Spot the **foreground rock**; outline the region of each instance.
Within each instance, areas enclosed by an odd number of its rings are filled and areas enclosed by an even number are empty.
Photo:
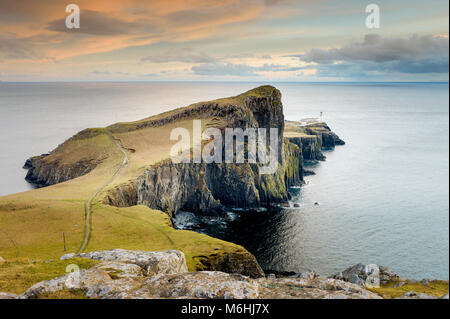
[[[369,265],[357,264],[351,267],[350,267],[343,271],[332,276],[331,278],[337,279],[349,282],[355,284],[363,286],[365,285],[367,281],[369,276],[374,276],[374,269],[378,270],[378,276],[380,284],[384,284],[401,279],[397,274],[389,270],[385,267],[372,264],[373,265]]]
[[[294,298],[301,299],[382,299],[380,296],[365,289],[361,286],[339,280],[318,276],[313,273],[302,274],[302,278],[289,277],[287,278],[275,278],[275,277],[260,279],[261,291],[260,298],[269,299],[290,299]]]
[[[160,275],[149,278],[145,283],[145,287],[136,292],[137,297],[144,295],[159,298],[195,298],[218,299],[253,299],[258,297],[259,293],[259,284],[254,280],[244,276],[238,275],[234,275],[221,272],[196,272],[184,274],[172,275]]]
[[[436,298],[430,295],[429,295],[422,293],[418,293],[414,291],[409,291],[405,293],[405,294],[398,298],[396,299],[436,299]]]
[[[305,273],[288,277],[277,278],[273,273],[266,278],[254,279],[245,276],[216,271],[187,272],[184,255],[178,251],[150,252],[117,249],[82,254],[81,257],[103,261],[90,269],[73,272],[60,277],[38,283],[30,288],[20,297],[21,299],[48,298],[58,297],[58,293],[64,291],[73,291],[80,292],[88,298],[121,299],[187,298],[222,299],[289,298],[376,299],[380,297],[361,286],[340,280],[322,277],[314,273]],[[11,298],[18,296],[5,294],[0,296]]]
[[[403,278],[385,267],[373,264],[369,265],[357,264],[339,273],[332,276],[331,278],[349,282],[378,293],[388,299],[448,299],[448,281],[436,280],[416,280]]]
[[[2,292],[0,292],[0,300],[11,299],[18,299],[19,296],[14,294]]]
[[[78,257],[110,262],[119,262],[123,263],[134,264],[142,268],[142,269],[147,276],[158,274],[174,274],[188,272],[185,256],[182,252],[175,250],[170,250],[159,252],[136,251],[120,249],[116,249],[112,250],[108,250],[85,253],[76,256]],[[60,258],[64,260],[67,256],[65,255]]]

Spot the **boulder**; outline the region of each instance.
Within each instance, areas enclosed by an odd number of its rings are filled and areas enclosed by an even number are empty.
[[[15,294],[10,293],[0,292],[0,300],[11,299],[18,299],[19,296]]]
[[[235,274],[235,275],[214,271],[203,271],[173,275],[159,275],[149,278],[146,282],[145,286],[141,292],[159,298],[184,298],[227,299],[241,299],[258,298],[259,284],[254,280],[244,276]]]
[[[382,299],[378,295],[367,290],[360,286],[340,280],[322,277],[314,273],[304,273],[301,278],[288,277],[286,278],[265,278],[257,280],[261,285],[260,294],[260,298],[267,299],[348,299]]]
[[[0,256],[0,263],[6,262],[5,261],[5,259]]]
[[[369,275],[374,275],[370,272],[377,268],[379,269],[379,275],[380,284],[386,284],[392,281],[397,281],[401,278],[397,274],[389,270],[385,267],[373,264],[369,265],[364,265],[359,263],[343,271],[330,277],[332,278],[341,280],[360,285],[364,286]]]
[[[440,299],[449,299],[449,293],[448,293],[444,295],[439,298]]]
[[[99,270],[104,271],[109,274],[109,276],[113,279],[131,278],[142,277],[143,275],[143,269],[138,265],[119,262],[105,262],[92,267]]]
[[[400,297],[396,298],[397,299],[436,299],[435,297],[423,293],[419,293],[414,291],[408,291]]]
[[[143,269],[146,276],[149,276],[157,274],[175,274],[188,272],[185,256],[181,251],[171,250],[157,252],[135,251],[120,249],[115,249],[113,250],[99,251],[80,254],[79,257],[103,261],[119,262],[137,265]]]
[[[83,290],[86,296],[93,298],[100,297],[110,290],[107,285],[113,281],[107,272],[94,269],[84,270],[77,271],[49,280],[40,282],[34,285],[18,298],[23,299],[34,299],[45,294],[49,294],[64,290]]]

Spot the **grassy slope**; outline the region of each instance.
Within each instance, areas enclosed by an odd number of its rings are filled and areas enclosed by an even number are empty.
[[[50,272],[44,260],[57,259],[63,254],[77,251],[82,243],[84,232],[85,204],[90,196],[113,175],[122,161],[122,154],[102,129],[91,129],[66,143],[56,150],[52,157],[70,164],[85,158],[101,161],[101,164],[88,174],[60,184],[0,198],[0,255],[8,261],[0,267],[0,278],[10,278],[0,281],[0,291],[15,292],[22,292],[33,283],[65,273],[65,266],[59,263],[52,264],[57,270]],[[199,270],[203,268],[201,261],[208,255],[226,252],[245,254],[246,250],[240,246],[193,232],[172,229],[167,214],[142,206],[126,208],[117,208],[100,204],[101,194],[95,199],[93,207],[91,237],[86,251],[117,248],[147,250],[180,249],[186,254],[189,270]],[[132,180],[138,176],[149,166],[169,157],[171,143],[169,137],[171,129],[175,127],[184,127],[192,131],[192,119],[186,119],[160,127],[156,127],[134,130],[137,124],[175,114],[186,109],[182,108],[133,123],[120,123],[111,127],[115,138],[120,140],[124,148],[129,149],[129,163],[118,177],[104,192],[116,185]],[[14,275],[21,277],[25,270],[21,262],[27,258],[37,259],[34,275],[25,281],[13,279]],[[241,95],[237,97],[213,101],[218,104],[241,103],[247,95]],[[264,89],[246,94],[248,95],[263,96],[271,92]],[[211,125],[214,119],[204,119],[203,126]],[[66,252],[63,243],[63,231],[66,238]],[[201,103],[186,107],[194,108]]]

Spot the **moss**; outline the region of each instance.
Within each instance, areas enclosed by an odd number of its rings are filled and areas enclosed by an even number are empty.
[[[89,299],[84,293],[84,291],[80,289],[68,290],[70,289],[65,289],[63,290],[51,293],[46,293],[39,295],[38,299]]]
[[[394,281],[387,284],[383,285],[379,288],[373,288],[367,289],[380,295],[381,296],[388,299],[397,298],[409,291],[413,291],[417,293],[421,293],[429,295],[436,297],[441,297],[449,292],[449,281],[434,280],[436,281],[430,281],[429,285],[426,285],[419,282],[414,282],[406,281],[404,285],[400,287],[395,287],[399,282]]]

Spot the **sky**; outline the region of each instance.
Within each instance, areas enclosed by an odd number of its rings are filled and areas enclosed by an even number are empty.
[[[447,0],[339,0],[74,0],[0,0],[0,81],[448,81],[449,49],[449,5]],[[80,8],[80,28],[67,29],[66,24],[66,6],[72,3]],[[380,28],[368,28],[366,24],[366,6],[373,3],[380,8]]]

